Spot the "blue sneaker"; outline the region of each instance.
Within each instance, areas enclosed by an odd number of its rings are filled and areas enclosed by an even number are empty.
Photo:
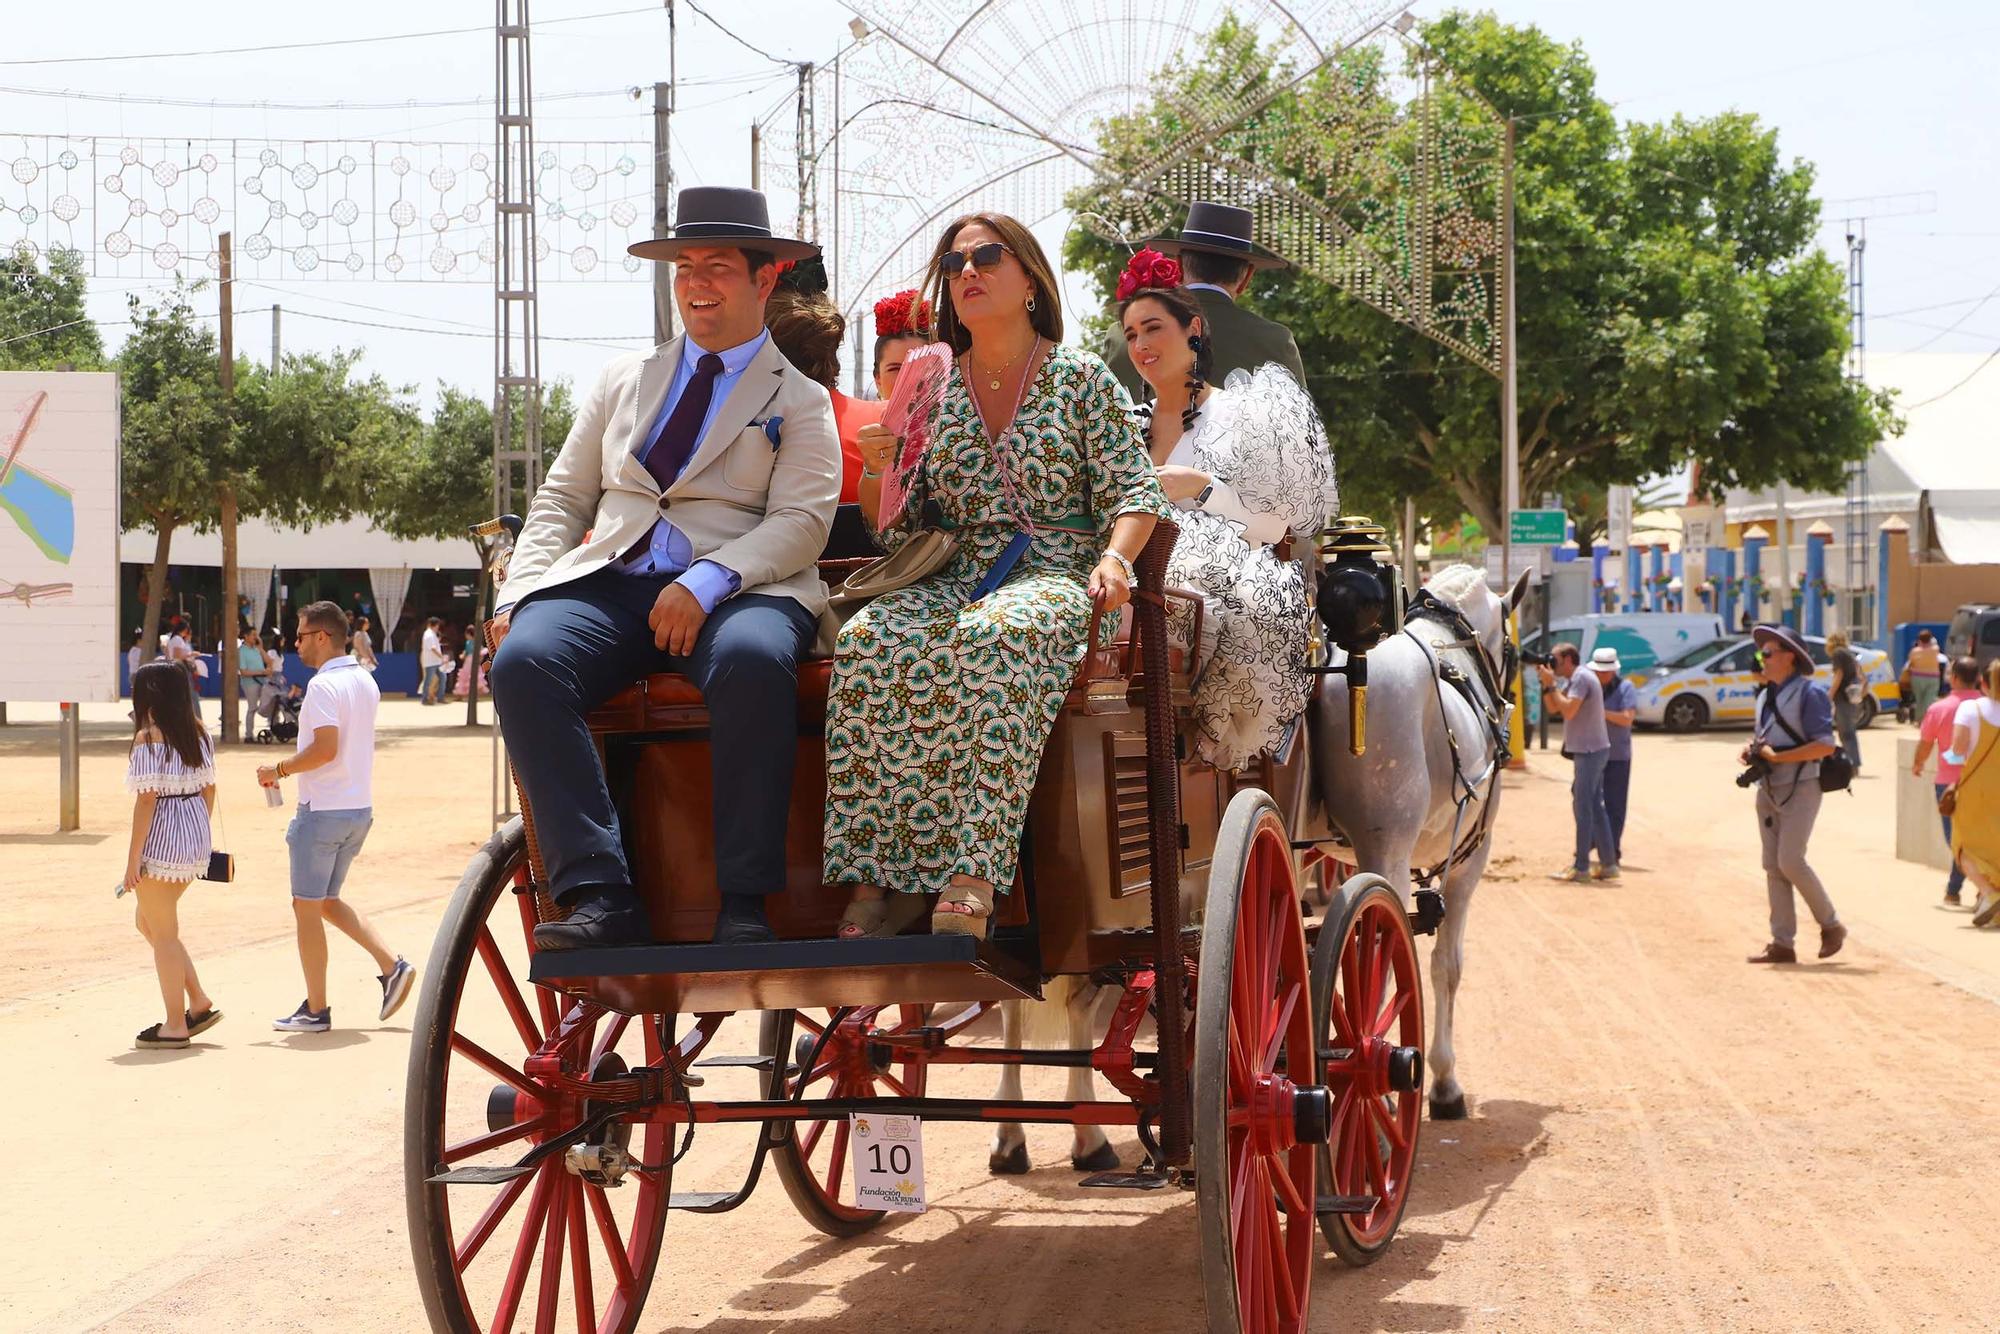
[[[386,1021],[404,1004],[411,990],[415,975],[415,969],[399,956],[390,974],[378,977],[383,989],[383,998],[379,1016],[379,1020]]]
[[[331,1026],[331,1006],[317,1012],[310,1011],[303,1000],[293,1014],[273,1021],[272,1027],[275,1031],[302,1033],[318,1033],[330,1031]]]

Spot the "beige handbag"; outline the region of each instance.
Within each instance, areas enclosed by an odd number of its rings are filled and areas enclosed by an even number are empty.
[[[944,568],[956,553],[959,540],[957,534],[933,528],[919,530],[897,550],[856,570],[831,591],[828,605],[843,619],[874,598],[912,585]]]

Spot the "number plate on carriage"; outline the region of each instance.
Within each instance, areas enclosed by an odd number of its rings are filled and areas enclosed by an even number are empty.
[[[855,1112],[852,1116],[852,1168],[857,1208],[920,1213],[926,1209],[921,1121],[920,1117]]]

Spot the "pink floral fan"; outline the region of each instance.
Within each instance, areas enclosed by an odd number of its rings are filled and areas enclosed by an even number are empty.
[[[940,342],[928,344],[909,353],[903,362],[883,415],[882,426],[900,439],[900,446],[882,478],[877,530],[885,530],[901,520],[922,458],[929,441],[954,360],[950,346]]]

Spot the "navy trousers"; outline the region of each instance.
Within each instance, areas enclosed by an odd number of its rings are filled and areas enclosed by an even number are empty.
[[[632,883],[608,786],[585,720],[588,713],[642,676],[671,670],[687,676],[701,691],[710,714],[715,855],[720,893],[759,896],[783,889],[786,828],[797,736],[796,667],[812,643],[816,620],[790,598],[744,594],[727,600],[705,621],[692,652],[682,658],[657,648],[646,616],[670,578],[624,575],[608,569],[517,603],[508,634],[491,663],[490,678],[504,738],[536,827],[554,898],[566,904],[590,886],[628,886]]]
[[[1622,862],[1622,836],[1627,814],[1631,760],[1607,760],[1603,781],[1603,802],[1610,826],[1614,862]]]

